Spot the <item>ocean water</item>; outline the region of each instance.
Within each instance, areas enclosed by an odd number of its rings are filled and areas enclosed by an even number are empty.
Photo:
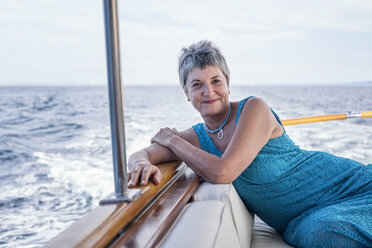
[[[101,199],[114,190],[107,87],[0,87],[0,247],[40,247],[96,206]],[[251,94],[262,98],[284,119],[326,114],[344,113],[350,110],[361,111],[372,111],[372,86],[237,86],[231,88],[231,101],[237,101]],[[124,90],[127,154],[149,145],[149,141],[159,128],[167,126],[183,130],[200,121],[200,117],[188,102],[179,87],[165,86],[136,87],[128,86]],[[372,118],[326,122],[286,127],[287,132],[294,141],[303,148],[311,150],[319,150],[354,159],[363,163],[372,163]]]

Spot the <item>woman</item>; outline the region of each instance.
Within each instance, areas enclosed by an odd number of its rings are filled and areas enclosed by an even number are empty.
[[[229,102],[229,87],[230,73],[224,58],[218,49],[209,41],[201,41],[183,49],[179,61],[179,70],[180,82],[188,100],[201,115],[204,121],[182,132],[168,128],[161,129],[152,139],[150,146],[132,155],[129,160],[130,172],[130,186],[147,184],[150,178],[157,184],[162,176],[155,164],[167,161],[182,160],[199,175],[209,182],[218,184],[223,183],[232,183],[246,206],[281,234],[286,242],[297,247],[322,247],[327,246],[372,247],[372,166],[361,164],[355,161],[320,152],[306,151],[299,148],[287,135],[278,117],[262,99],[250,97],[238,102]]]

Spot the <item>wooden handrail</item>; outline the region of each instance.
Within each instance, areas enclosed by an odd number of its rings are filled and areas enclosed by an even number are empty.
[[[156,247],[168,232],[196,190],[200,183],[199,177],[189,168],[147,211],[109,247],[112,248],[118,248],[129,247],[133,248],[152,247]]]
[[[138,186],[142,191],[141,195],[135,201],[128,203],[128,202],[99,206],[90,212],[53,239],[46,247],[105,247],[113,240],[124,227],[131,223],[131,222],[152,199],[167,183],[175,174],[176,170],[181,164],[181,162],[171,162],[157,165],[161,171],[162,177],[160,182],[157,186],[150,182],[147,186]]]

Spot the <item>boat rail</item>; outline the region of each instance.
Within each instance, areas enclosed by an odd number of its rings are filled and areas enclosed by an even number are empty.
[[[135,201],[103,205],[99,206],[87,214],[53,239],[45,247],[55,248],[62,247],[105,247],[109,246],[116,247],[126,244],[131,247],[144,247],[153,246],[158,243],[170,228],[199,185],[199,177],[194,173],[183,163],[176,161],[157,165],[163,175],[158,185],[151,183],[144,186],[137,186],[136,188],[141,189],[142,193]]]

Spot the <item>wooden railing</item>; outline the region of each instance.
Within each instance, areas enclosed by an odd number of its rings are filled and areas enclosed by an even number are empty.
[[[182,162],[171,162],[158,165],[162,173],[162,178],[158,186],[151,183],[145,186],[139,186],[142,192],[138,199],[129,203],[127,202],[100,206],[96,208],[76,222],[52,240],[46,247],[106,247],[110,245],[117,247],[139,247],[152,246],[158,243],[168,230],[183,208],[189,200],[199,184],[199,178],[189,169],[184,172],[155,202],[153,198],[158,196],[160,191],[164,188],[176,173]]]

